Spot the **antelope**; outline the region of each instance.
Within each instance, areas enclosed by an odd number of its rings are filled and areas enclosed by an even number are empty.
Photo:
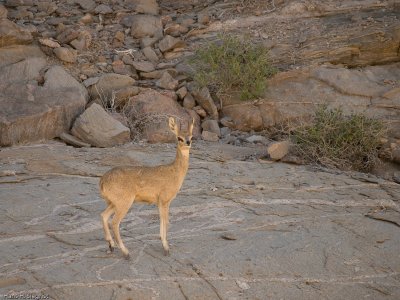
[[[181,187],[188,170],[189,162],[189,153],[192,141],[192,133],[194,122],[194,118],[189,124],[187,132],[182,131],[180,126],[178,127],[175,118],[169,117],[169,128],[175,135],[177,139],[176,159],[172,163],[165,165],[151,166],[134,166],[116,167],[110,170],[103,175],[100,180],[100,192],[108,207],[101,213],[101,217],[104,229],[105,239],[109,245],[110,253],[115,249],[115,243],[111,235],[108,220],[114,214],[112,221],[112,229],[117,243],[125,258],[129,259],[129,252],[122,241],[119,228],[121,220],[123,219],[134,202],[144,202],[148,204],[155,204],[158,206],[160,219],[160,235],[165,255],[169,255],[169,245],[167,239],[167,233],[169,221],[169,208],[172,201],[175,198]]]

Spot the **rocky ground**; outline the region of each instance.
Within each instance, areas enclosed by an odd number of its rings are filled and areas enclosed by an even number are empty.
[[[398,250],[400,242],[399,185],[370,175],[340,172],[266,161],[258,158],[266,153],[264,147],[239,147],[199,141],[194,144],[188,175],[181,191],[171,206],[171,225],[169,235],[171,255],[165,258],[158,234],[158,208],[144,205],[134,205],[122,225],[122,236],[131,253],[131,261],[126,261],[119,250],[108,255],[99,215],[106,207],[98,192],[98,175],[112,166],[127,164],[157,164],[172,161],[175,148],[167,144],[149,145],[127,145],[115,148],[74,148],[55,142],[43,145],[22,146],[3,149],[0,153],[1,230],[0,235],[0,294],[48,295],[52,299],[337,299],[398,299],[400,295],[400,259]]]
[[[400,3],[396,1],[357,0],[179,1],[118,0],[100,1],[0,0],[0,174],[0,294],[20,293],[49,296],[54,299],[215,299],[361,299],[398,299],[400,295],[399,219],[400,177]],[[171,210],[171,257],[164,257],[158,235],[158,215],[155,207],[135,206],[123,223],[122,234],[132,254],[131,262],[124,261],[119,252],[107,254],[99,217],[104,205],[97,190],[98,176],[115,165],[167,163],[174,158],[174,147],[170,144],[147,144],[173,141],[166,122],[168,115],[183,120],[195,119],[195,140],[188,177]],[[277,163],[261,159],[267,156],[280,160],[287,152],[288,143],[271,144],[270,133],[295,120],[308,120],[317,105],[322,103],[341,108],[348,114],[355,112],[385,121],[389,129],[384,151],[387,164],[374,171],[382,177]],[[260,100],[240,102],[234,94],[218,97],[206,88],[201,88],[193,82],[187,60],[201,44],[216,40],[221,33],[247,35],[270,50],[271,62],[280,72],[268,81],[268,89]],[[294,162],[296,158],[285,156],[282,160]]]

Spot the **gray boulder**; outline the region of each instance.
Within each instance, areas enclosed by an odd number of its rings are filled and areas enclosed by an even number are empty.
[[[93,146],[100,147],[111,147],[119,144],[123,144],[130,141],[130,130],[120,122],[115,119],[111,116],[98,104],[94,103],[79,116],[74,123],[71,132],[72,134],[81,140],[88,143]]]
[[[17,144],[22,144],[49,139],[59,136],[63,132],[69,130],[74,119],[83,111],[87,101],[88,96],[85,88],[79,83],[60,66],[54,66],[49,68],[42,78],[41,74],[46,66],[46,60],[41,57],[34,57],[25,59],[19,62],[7,65],[0,68],[0,146],[9,146]],[[44,81],[43,85],[38,83]]]

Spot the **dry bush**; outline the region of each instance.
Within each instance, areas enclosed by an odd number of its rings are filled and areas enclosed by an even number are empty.
[[[277,71],[269,64],[268,54],[268,50],[261,45],[257,44],[246,38],[242,39],[236,36],[229,34],[219,35],[219,41],[214,43],[208,43],[199,48],[190,62],[196,71],[193,79],[202,86],[207,86],[218,93],[226,93],[230,91],[239,91],[241,100],[247,100],[256,98],[261,96],[266,88],[266,78],[272,76]]]
[[[378,161],[378,156],[382,143],[387,131],[382,121],[371,119],[361,114],[354,114],[349,116],[345,116],[340,108],[329,110],[325,104],[317,109],[312,124],[299,127],[292,132],[291,139],[295,146],[295,152],[308,162],[313,163],[317,163],[327,167],[332,167],[346,170],[369,171]]]

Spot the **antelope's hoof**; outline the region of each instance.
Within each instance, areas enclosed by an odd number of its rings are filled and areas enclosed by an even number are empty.
[[[170,254],[169,249],[164,249],[164,254],[165,256],[169,256]]]
[[[123,256],[125,260],[130,260],[130,254],[128,253],[124,253]]]
[[[114,245],[113,247],[111,243],[109,243],[109,252],[112,253],[114,252]]]

